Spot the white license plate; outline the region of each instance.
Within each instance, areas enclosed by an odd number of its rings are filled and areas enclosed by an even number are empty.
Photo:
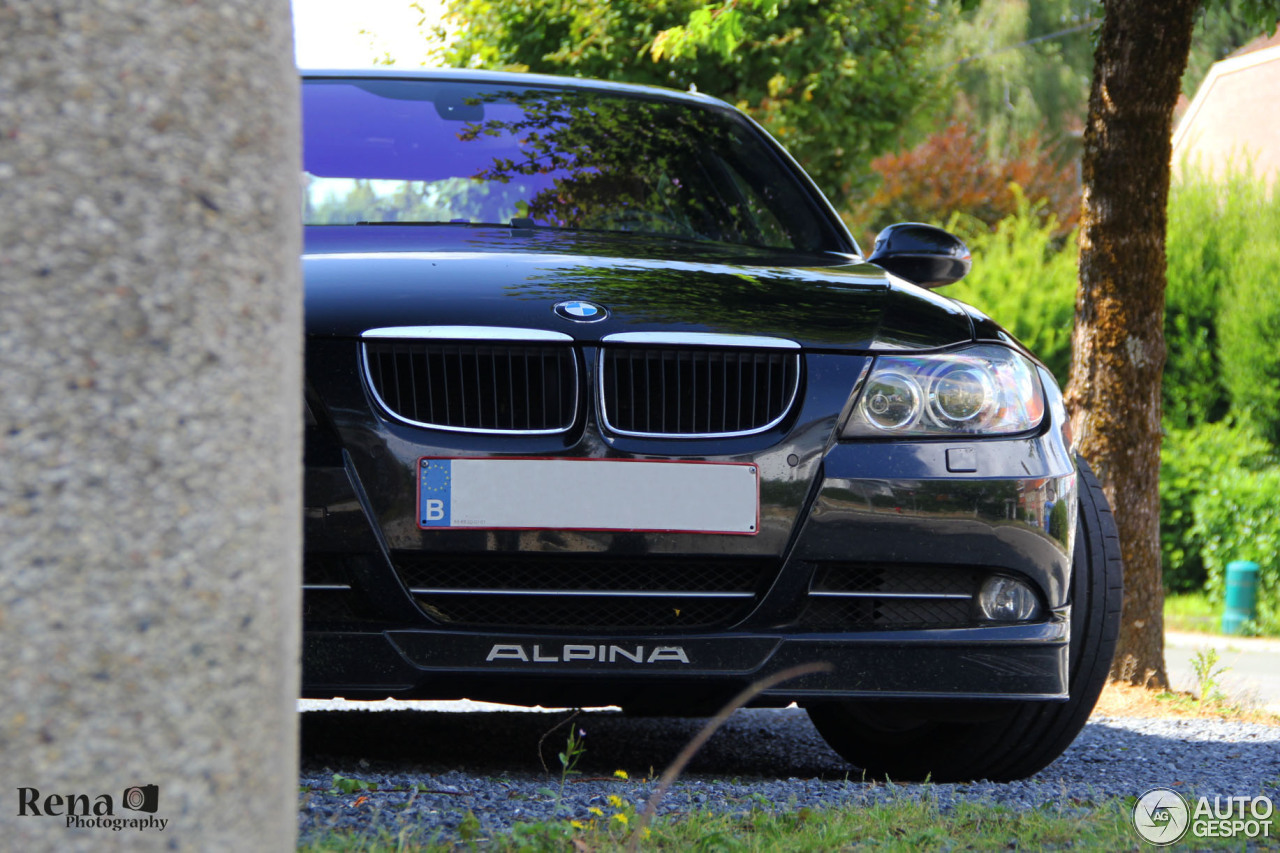
[[[423,529],[535,529],[688,532],[754,535],[759,526],[759,472],[755,464],[543,458],[422,458],[418,470],[418,520]]]

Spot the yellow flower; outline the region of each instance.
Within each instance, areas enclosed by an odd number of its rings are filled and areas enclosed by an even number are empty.
[[[616,813],[610,818],[615,821],[626,827],[629,823],[629,820],[626,814],[622,813]]]
[[[588,812],[594,815],[599,816],[603,816],[604,814],[600,808],[596,807],[589,807]]]
[[[585,825],[581,821],[575,820],[571,820],[571,826],[577,829],[585,829]]]
[[[607,799],[610,805],[616,808],[620,808],[623,807],[624,803],[622,799],[616,795],[609,795]]]
[[[619,769],[614,771],[613,776],[623,780],[627,780],[629,777],[626,771],[621,769]]]

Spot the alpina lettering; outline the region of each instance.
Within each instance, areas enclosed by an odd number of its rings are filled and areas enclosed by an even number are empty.
[[[580,662],[648,664],[663,663],[689,664],[690,660],[682,646],[663,646],[647,647],[643,645],[625,646],[605,644],[565,644],[558,646],[545,646],[539,643],[528,647],[521,644],[494,644],[486,657],[486,662],[511,661],[526,663],[569,663]]]

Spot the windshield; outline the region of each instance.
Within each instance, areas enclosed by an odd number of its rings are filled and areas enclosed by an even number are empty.
[[[588,230],[653,234],[682,239],[809,251],[843,248],[825,212],[817,206],[792,169],[747,122],[726,111],[693,104],[581,90],[520,87],[439,80],[310,79],[304,87],[304,222],[309,225],[444,224]]]

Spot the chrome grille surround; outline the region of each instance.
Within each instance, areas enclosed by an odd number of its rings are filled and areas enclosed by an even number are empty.
[[[516,328],[465,326],[435,326],[427,327],[392,327],[367,330],[361,337],[361,361],[366,384],[378,407],[398,421],[412,426],[466,433],[513,435],[550,435],[566,432],[577,422],[579,393],[578,358],[570,335],[556,332]],[[401,359],[406,359],[410,375],[407,381],[398,374]],[[420,365],[424,375],[419,378],[415,365]],[[536,359],[538,364],[530,374],[530,364]],[[449,389],[451,373],[456,388]],[[392,376],[388,380],[388,359]],[[442,387],[433,387],[438,378]]]
[[[786,339],[754,336],[699,333],[635,332],[605,336],[599,358],[597,386],[601,421],[607,430],[623,436],[684,439],[742,437],[765,432],[781,423],[792,410],[799,391],[801,363],[800,344]],[[684,376],[689,376],[688,409],[686,414]],[[618,366],[625,361],[625,376]],[[703,389],[697,388],[701,376]]]

